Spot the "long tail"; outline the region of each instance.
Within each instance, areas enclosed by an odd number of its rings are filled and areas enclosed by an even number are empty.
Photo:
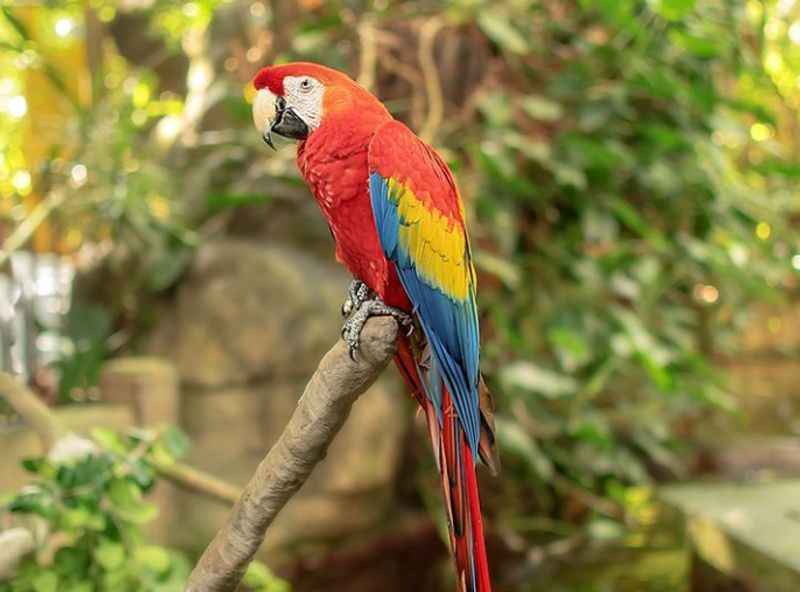
[[[424,362],[420,362],[406,339],[400,339],[395,361],[412,393],[425,412],[433,450],[440,473],[444,500],[447,511],[451,546],[455,562],[458,584],[458,592],[491,592],[491,586],[485,544],[477,479],[472,453],[457,418],[450,395],[443,385],[441,391],[441,409],[437,411],[432,400],[426,395],[420,375],[424,370]],[[483,449],[493,449],[493,429],[490,413],[484,416],[484,428],[481,440],[481,456],[493,471],[496,465],[494,452],[488,460]]]

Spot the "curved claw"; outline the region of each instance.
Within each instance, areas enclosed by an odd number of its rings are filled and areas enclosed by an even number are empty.
[[[347,289],[347,296],[341,307],[342,316],[346,318],[356,311],[369,299],[371,292],[368,286],[362,281],[357,279],[353,279]]]
[[[415,329],[412,315],[401,310],[387,305],[375,296],[367,300],[368,290],[363,283],[356,287],[356,292],[351,295],[343,306],[343,310],[348,302],[354,306],[354,310],[350,310],[341,332],[342,339],[349,345],[349,355],[353,361],[357,361],[357,351],[359,347],[360,334],[368,318],[372,316],[391,316],[404,328],[406,336],[411,336]]]
[[[354,306],[352,298],[349,295],[346,300],[342,303],[341,308],[341,313],[344,318],[348,317],[353,311]]]

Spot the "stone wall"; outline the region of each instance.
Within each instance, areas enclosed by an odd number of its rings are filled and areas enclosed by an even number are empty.
[[[193,442],[188,462],[235,483],[244,484],[283,428],[318,361],[339,336],[341,324],[340,307],[350,278],[338,267],[282,246],[231,240],[210,243],[201,248],[172,305],[164,311],[148,350],[175,363],[181,382],[180,422]],[[347,423],[311,479],[280,515],[266,540],[266,548],[273,551],[287,545],[345,535],[375,526],[385,512],[398,463],[403,435],[412,415],[389,373],[357,402]],[[173,514],[172,543],[194,550],[204,547],[226,516],[227,508],[188,494],[180,494]]]
[[[740,427],[744,431],[760,434],[800,435],[800,302],[790,302],[782,306],[761,306],[753,309],[748,323],[737,340],[739,351],[733,360],[724,360],[721,367],[727,372],[728,387],[735,397],[741,411]]]

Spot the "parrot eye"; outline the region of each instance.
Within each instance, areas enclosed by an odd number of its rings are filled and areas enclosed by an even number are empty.
[[[307,91],[311,89],[312,85],[311,79],[307,78],[305,78],[300,82],[300,86],[301,90]]]
[[[281,96],[277,96],[275,102],[275,107],[276,111],[281,111],[285,110],[286,106],[286,102],[284,98]]]

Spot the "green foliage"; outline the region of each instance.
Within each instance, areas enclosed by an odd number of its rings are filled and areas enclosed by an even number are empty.
[[[141,432],[122,437],[109,430],[98,428],[93,435],[104,450],[72,461],[55,463],[43,458],[25,460],[22,466],[36,477],[36,481],[12,497],[6,507],[10,513],[40,516],[48,527],[48,542],[36,554],[21,565],[12,583],[0,586],[1,590],[12,592],[131,590],[181,590],[190,568],[186,559],[178,552],[148,544],[140,528],[158,515],[157,507],[143,499],[155,484],[155,474],[150,460],[157,456],[168,456],[181,450],[169,445],[171,429],[158,439]]]
[[[96,428],[91,435],[100,448],[93,454],[62,462],[54,462],[45,458],[34,458],[23,461],[23,467],[35,477],[35,482],[13,495],[5,504],[5,510],[18,516],[39,517],[47,527],[47,538],[34,555],[24,560],[12,582],[0,584],[0,592],[163,592],[183,590],[191,565],[181,552],[148,543],[142,527],[158,517],[158,507],[144,499],[156,484],[155,464],[169,464],[186,452],[189,441],[181,431],[170,427],[157,434],[139,430],[123,435],[104,428]],[[262,564],[255,562],[245,576],[246,589],[259,592],[289,592],[287,584],[277,578]]]
[[[579,487],[608,496],[619,484],[648,483],[652,469],[675,476],[683,474],[681,457],[693,434],[684,432],[682,442],[675,437],[675,426],[711,407],[729,408],[724,379],[709,365],[708,354],[725,347],[724,334],[742,319],[749,301],[770,297],[793,273],[787,253],[797,252],[799,242],[785,220],[800,209],[798,200],[777,200],[788,187],[781,175],[769,176],[722,139],[722,129],[747,136],[754,121],[769,121],[781,98],[765,92],[747,106],[735,103],[725,89],[740,78],[768,79],[760,63],[743,66],[736,32],[749,26],[746,14],[731,5],[691,1],[609,2],[584,0],[583,10],[548,19],[548,5],[532,2],[505,6],[502,27],[483,16],[477,20],[504,58],[517,83],[487,90],[480,101],[485,122],[466,143],[465,156],[478,164],[480,175],[476,206],[480,226],[495,257],[505,262],[504,272],[480,265],[501,282],[500,289],[480,291],[494,337],[485,352],[501,399],[500,442],[520,478],[515,487],[518,505],[504,505],[510,515],[529,512],[531,498],[556,511],[559,505],[546,495],[557,472]],[[499,32],[535,21],[538,34],[521,36],[531,46],[523,53],[519,39]],[[754,199],[753,193],[769,185],[777,198]],[[747,150],[763,150],[755,141]]]

